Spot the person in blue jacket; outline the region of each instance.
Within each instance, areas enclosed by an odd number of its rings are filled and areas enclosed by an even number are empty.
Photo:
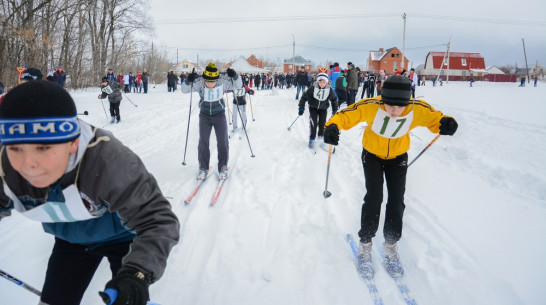
[[[64,71],[62,66],[58,66],[57,72],[56,70],[53,75],[54,80],[59,86],[64,87],[66,79],[66,75]]]

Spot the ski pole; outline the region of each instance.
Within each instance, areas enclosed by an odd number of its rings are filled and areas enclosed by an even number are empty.
[[[248,95],[249,95],[250,104],[251,108],[252,120],[255,121],[253,113],[253,109],[251,97],[251,96],[250,92]]]
[[[239,107],[237,107],[237,109],[242,126],[245,133],[250,150],[251,154],[251,157],[254,158],[255,156],[252,150],[248,135],[246,129],[246,125],[244,121],[243,120]],[[231,77],[232,89],[234,100],[234,102],[236,98],[235,94],[235,90],[233,80]]]
[[[288,128],[288,131],[290,131],[292,126],[293,126],[295,122],[299,119],[300,115],[297,116],[297,117],[293,122]]]
[[[26,289],[31,292],[39,296],[41,296],[41,292],[38,290],[27,284],[15,277],[0,269],[0,277],[2,277],[11,282]]]
[[[440,136],[440,134],[438,134],[421,152],[408,164],[408,168],[431,146]]]
[[[193,90],[193,86],[194,82],[191,83],[190,92],[190,105],[188,119],[187,131],[185,143],[184,158],[182,164],[185,165],[186,165],[185,159],[186,157],[187,146],[189,133],[189,129],[191,116],[192,110],[192,102]],[[192,73],[194,73],[195,69],[194,67],[192,70]],[[195,79],[194,80],[195,82]]]
[[[328,198],[331,196],[331,192],[328,191],[328,186],[329,172],[331,160],[332,150],[332,145],[329,145],[328,161],[327,165],[327,169],[326,180],[325,189],[323,193],[324,198]]]
[[[103,102],[103,99],[99,97],[100,101],[101,99],[101,104],[103,108],[106,118],[108,121],[108,116],[105,109]]]
[[[133,104],[133,106],[138,107],[138,105],[132,102],[130,98],[124,93],[122,94],[128,99],[131,104]]]
[[[104,292],[99,292],[99,294],[102,298],[105,304],[109,305],[113,304],[116,300],[119,294],[117,290],[111,288],[107,288]],[[147,301],[146,305],[159,305],[158,303],[150,302],[152,301]]]
[[[88,115],[88,111],[84,111],[83,113],[78,113],[78,115]]]

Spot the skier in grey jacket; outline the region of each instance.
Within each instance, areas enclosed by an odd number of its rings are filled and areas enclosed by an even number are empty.
[[[164,272],[168,255],[179,238],[179,222],[168,201],[162,194],[154,177],[148,172],[140,159],[109,132],[92,126],[78,119],[74,101],[64,89],[50,82],[29,82],[16,87],[7,94],[0,105],[0,176],[4,186],[0,190],[0,219],[10,215],[12,210],[16,210],[28,218],[42,223],[44,231],[55,236],[55,241],[48,263],[40,304],[80,304],[82,297],[103,257],[108,257],[113,278],[104,286],[118,291],[117,299],[113,304],[145,305],[149,297],[148,286],[160,279]]]
[[[181,88],[182,93],[198,92],[200,96],[199,107],[200,107],[199,122],[199,140],[198,149],[199,171],[197,179],[205,180],[209,169],[210,156],[209,141],[212,128],[215,129],[218,153],[218,170],[220,179],[225,179],[227,176],[227,165],[229,157],[229,147],[227,122],[225,112],[226,105],[223,98],[224,94],[227,90],[234,90],[242,87],[242,80],[231,67],[231,63],[226,65],[227,71],[227,75],[220,76],[217,68],[214,63],[209,63],[203,73],[202,77],[197,79],[197,74],[193,72],[189,74]]]
[[[110,109],[111,119],[110,123],[114,123],[115,120],[118,124],[120,121],[120,103],[122,99],[123,86],[116,81],[110,81],[107,77],[103,77],[102,81],[101,88],[102,93],[97,97],[100,99],[108,98],[110,106],[109,111]]]

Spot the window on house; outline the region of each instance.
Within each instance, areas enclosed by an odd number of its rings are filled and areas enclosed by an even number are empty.
[[[401,54],[396,54],[396,58],[399,58],[399,55]]]
[[[391,54],[391,57],[395,57],[395,54]]]
[[[289,68],[292,69],[292,65],[288,65]]]
[[[466,66],[467,65],[466,60],[467,59],[463,58],[461,59],[462,65],[462,66]]]
[[[393,72],[395,68],[396,70],[397,68],[397,63],[395,60],[393,63]]]
[[[448,65],[448,58],[446,58],[448,57],[444,58],[444,62],[443,65]]]

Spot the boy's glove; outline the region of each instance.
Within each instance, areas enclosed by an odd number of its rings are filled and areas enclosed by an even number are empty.
[[[304,111],[304,108],[299,108],[298,113],[299,116],[303,115]]]
[[[443,117],[440,121],[440,128],[439,126],[440,131],[440,135],[448,135],[452,136],[456,131],[458,127],[458,125],[454,118],[450,117]]]
[[[113,289],[117,291],[118,295],[112,305],[145,305],[149,299],[148,283],[145,278],[142,272],[130,267],[122,267],[116,276],[106,284],[105,289]],[[99,292],[100,295],[105,303],[110,304],[111,301],[108,295],[103,292]]]
[[[324,141],[325,143],[334,145],[334,146],[338,145],[339,139],[339,130],[336,124],[332,124],[328,126],[327,126],[324,133]]]
[[[232,78],[236,76],[236,74],[235,70],[234,70],[230,68],[229,69],[228,67],[227,72],[228,77]]]
[[[193,83],[195,80],[197,76],[197,73],[193,72],[189,74],[188,75],[186,79],[187,82],[189,83]]]

